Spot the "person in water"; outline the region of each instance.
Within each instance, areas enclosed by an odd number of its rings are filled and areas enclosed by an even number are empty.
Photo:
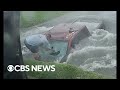
[[[66,38],[71,38],[74,34],[75,32],[72,27],[71,29],[70,27],[68,35],[66,35]]]
[[[45,35],[41,34],[35,34],[37,35],[33,35],[26,37],[26,40],[25,38],[24,43],[28,49],[32,52],[35,60],[40,60],[41,59],[41,55],[40,57],[39,52],[40,48],[42,48],[46,50],[47,51],[54,52],[55,54],[55,49],[54,51],[52,46],[51,48],[49,41],[51,37],[51,35],[49,34]]]

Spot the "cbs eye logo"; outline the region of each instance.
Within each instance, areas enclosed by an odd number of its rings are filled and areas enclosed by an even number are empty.
[[[30,70],[29,65],[18,65],[12,66],[14,65],[8,65],[7,69],[9,72],[16,71],[16,72],[29,71]]]
[[[7,68],[8,71],[11,72],[14,70],[14,66],[13,65],[9,65]]]

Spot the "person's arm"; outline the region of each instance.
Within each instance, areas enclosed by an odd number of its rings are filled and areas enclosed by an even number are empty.
[[[45,48],[46,52],[47,51],[55,52],[55,50],[50,48]]]
[[[51,46],[47,39],[46,38],[43,46],[43,49],[44,47],[46,51],[53,50],[52,48],[51,50]]]

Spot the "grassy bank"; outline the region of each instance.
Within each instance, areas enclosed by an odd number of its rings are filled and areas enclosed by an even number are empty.
[[[68,12],[66,11],[21,11],[20,23],[21,21],[20,26],[21,28],[25,28],[33,26],[44,22],[50,20],[54,18],[62,15]]]
[[[33,72],[31,71],[27,72],[28,78],[33,79],[104,79],[105,77],[96,73],[92,72],[84,71],[81,69],[71,65],[65,64],[56,63],[52,62],[35,61],[33,60],[26,60],[24,61],[26,65],[55,65],[55,69],[57,69],[53,72],[47,72],[49,71],[41,72],[37,72],[33,71]]]

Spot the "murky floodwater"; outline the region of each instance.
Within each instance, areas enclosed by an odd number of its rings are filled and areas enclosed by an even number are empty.
[[[90,37],[85,39],[80,42],[79,43],[79,44],[75,46],[74,52],[69,54],[67,59],[67,63],[75,65],[78,67],[83,68],[85,70],[90,71],[94,71],[111,77],[116,78],[116,48],[117,50],[116,45],[116,13],[114,12],[110,14],[109,13],[107,14],[108,13],[101,14],[101,16],[105,26],[105,29],[95,29],[91,32],[91,36]],[[51,27],[37,27],[33,29],[35,30],[27,31],[26,33],[22,33],[21,36],[21,41],[23,41],[24,40],[26,36],[38,33],[41,33],[50,30],[53,26]],[[85,16],[84,17],[85,19]]]
[[[79,43],[76,47],[73,53],[69,54],[67,61],[67,63],[73,64],[79,67],[84,69],[85,70],[92,71],[96,71],[97,73],[97,69],[103,68],[103,70],[104,70],[102,74],[108,75],[107,74],[107,69],[111,69],[111,70],[116,67],[116,34],[111,33],[102,29],[96,29],[95,31],[94,29],[92,36],[89,36],[91,37],[85,39],[80,42]],[[110,75],[111,73],[114,78],[116,74],[116,72],[115,71],[110,71],[112,72],[108,74]]]

